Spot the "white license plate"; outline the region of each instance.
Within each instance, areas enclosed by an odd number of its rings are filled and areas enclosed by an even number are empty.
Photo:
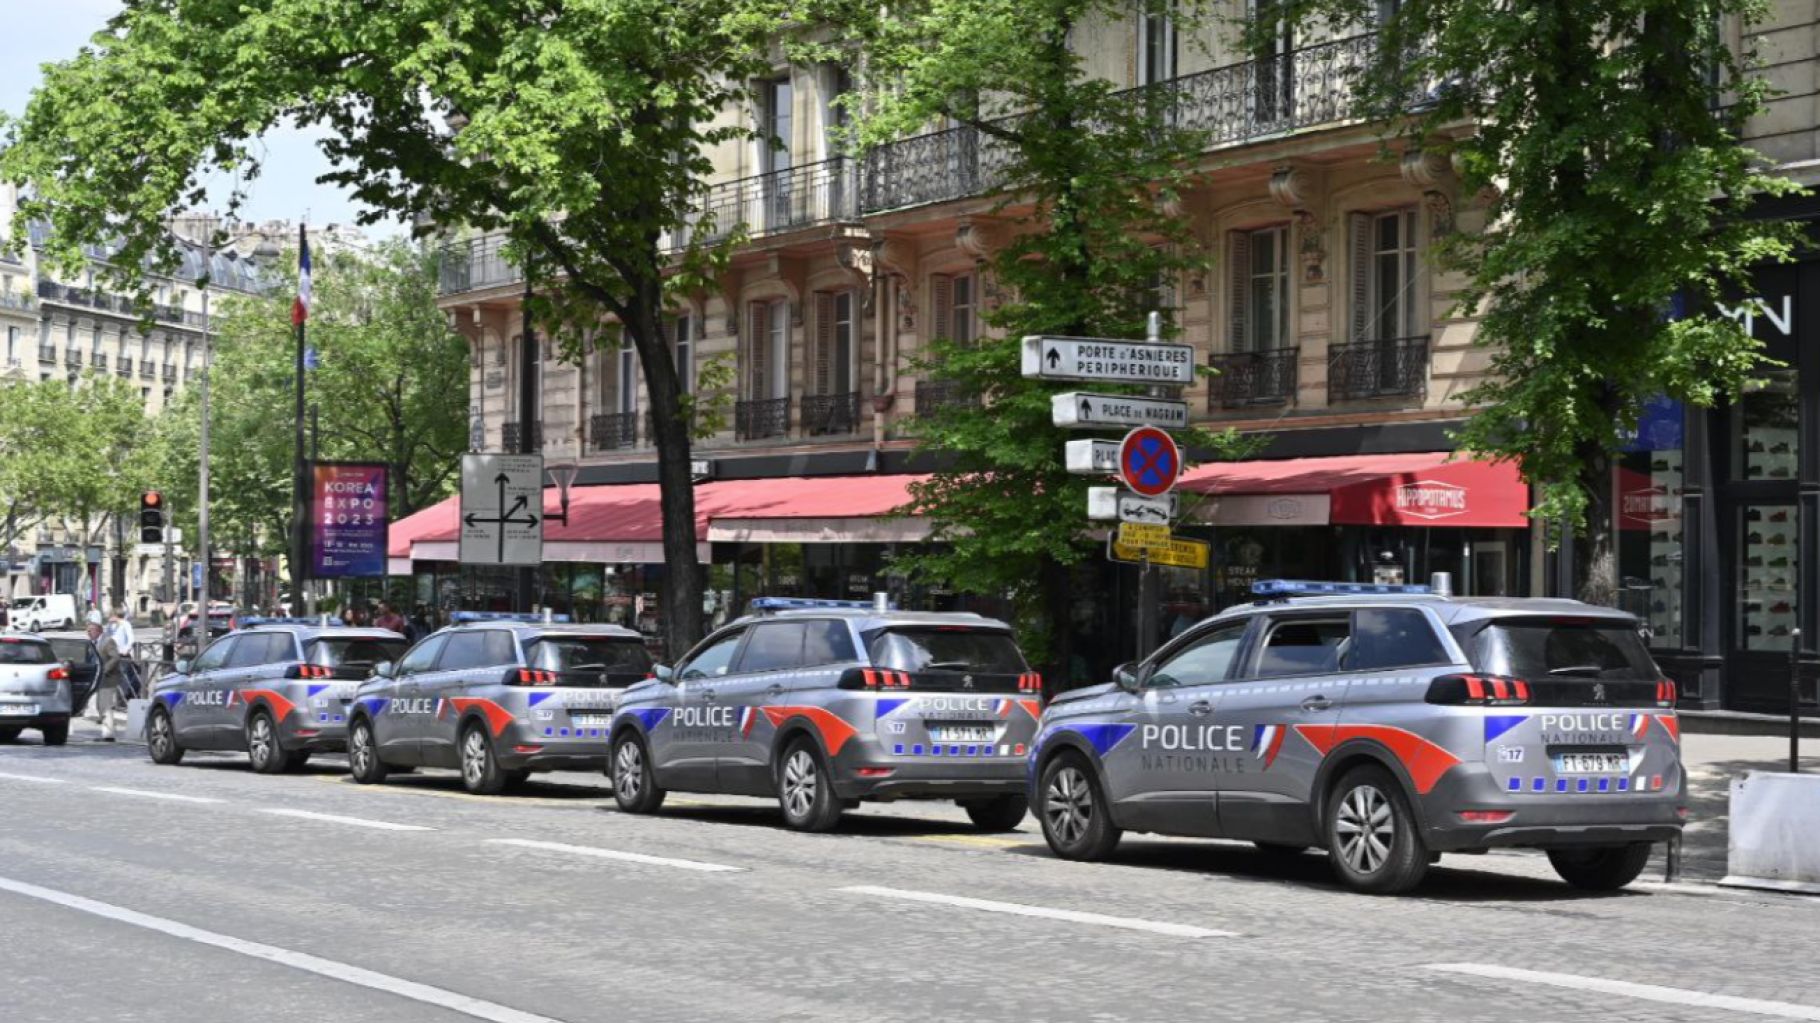
[[[35,704],[0,704],[0,716],[34,716],[38,714],[40,708]]]
[[[572,725],[580,727],[604,727],[610,725],[612,714],[604,712],[587,712],[571,711],[569,715]]]
[[[1623,753],[1574,753],[1570,754],[1557,754],[1554,758],[1556,774],[1619,774],[1627,772],[1629,767],[1629,757]]]
[[[929,727],[929,738],[935,743],[971,743],[994,742],[996,738],[996,728],[990,725],[934,725]]]

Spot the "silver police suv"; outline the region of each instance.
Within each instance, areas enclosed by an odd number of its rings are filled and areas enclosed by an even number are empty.
[[[338,618],[325,618],[243,618],[238,630],[212,642],[197,658],[176,660],[174,670],[154,686],[145,729],[149,752],[155,764],[177,764],[188,749],[246,751],[254,771],[279,774],[302,767],[313,753],[345,750],[349,704],[359,681],[368,677],[376,664],[395,659],[407,646],[404,637],[388,630],[344,627]]]
[[[39,731],[46,746],[57,746],[67,743],[73,701],[70,670],[58,657],[50,642],[36,635],[0,634],[0,741],[13,741],[27,728]]]
[[[391,771],[428,767],[459,769],[465,789],[476,794],[495,794],[523,783],[533,771],[605,769],[610,721],[619,694],[625,687],[649,677],[652,661],[638,633],[619,626],[569,624],[567,617],[465,612],[452,617],[456,623],[421,640],[393,664],[385,664],[356,693],[349,713],[349,760],[352,777],[363,785],[383,782]]]
[[[762,597],[751,602],[752,614],[713,633],[672,668],[659,666],[656,679],[628,690],[614,719],[610,775],[619,808],[635,814],[655,811],[670,790],[776,797],[791,828],[821,832],[834,828],[844,810],[863,800],[953,799],[985,830],[1010,830],[1027,814],[1022,770],[1041,710],[1041,679],[1028,667],[1007,625],[972,614],[895,612],[867,602]]]
[[[1141,664],[1122,667],[1111,684],[1065,693],[1049,705],[1030,761],[1032,794],[1048,845],[1064,859],[1099,859],[1111,854],[1124,830],[1248,840],[1271,852],[1323,846],[1343,883],[1365,892],[1401,892],[1416,886],[1439,854],[1521,846],[1544,849],[1556,871],[1572,885],[1594,890],[1622,888],[1642,872],[1652,844],[1679,835],[1687,811],[1673,688],[1649,656],[1632,615],[1573,601],[1437,595],[1425,587],[1279,581],[1259,582],[1256,602],[1228,609],[1185,632]]]

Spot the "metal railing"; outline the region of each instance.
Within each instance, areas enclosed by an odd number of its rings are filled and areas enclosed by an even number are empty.
[[[946,407],[962,407],[979,405],[979,399],[957,382],[938,380],[917,381],[914,402],[915,414],[920,417],[927,417]]]
[[[1428,367],[1428,337],[1424,336],[1365,341],[1330,346],[1328,352],[1328,396],[1330,402],[1388,397],[1420,395],[1425,392]]]
[[[1014,155],[1008,144],[971,127],[957,127],[881,145],[867,153],[863,211],[868,213],[916,206],[992,192],[1002,185],[1004,170]]]
[[[856,431],[859,418],[860,397],[858,391],[833,394],[808,395],[804,398],[802,416],[804,432],[809,435],[849,434]]]
[[[117,367],[117,374],[121,377],[131,377],[134,365],[134,360],[130,357],[126,356],[122,356]]]
[[[707,242],[722,240],[742,225],[753,238],[802,228],[857,219],[859,207],[860,164],[843,156],[827,160],[711,185],[697,214],[692,219],[693,227],[672,237],[670,247],[674,251],[684,248],[692,238]]]
[[[637,412],[622,412],[592,415],[590,422],[591,439],[595,450],[607,451],[635,447],[637,440]]]
[[[91,360],[92,364],[97,370],[106,371],[109,365],[109,357],[104,353],[94,353]]]
[[[141,314],[132,297],[113,295],[94,289],[74,286],[41,279],[36,282],[37,298],[62,304],[109,312],[136,318]],[[154,304],[151,308],[153,319],[158,322],[197,328],[203,326],[201,313],[170,305]]]
[[[157,372],[157,367],[149,361],[142,359],[139,364],[139,375],[141,379],[150,380],[156,378]]]
[[[0,308],[8,308],[22,310],[28,310],[36,307],[36,297],[28,292],[17,292],[7,291],[0,293]]]
[[[1241,352],[1210,355],[1209,364],[1218,374],[1209,381],[1208,409],[1232,408],[1258,404],[1282,404],[1293,398],[1297,384],[1297,363],[1299,348],[1289,347],[1253,352]]]
[[[522,271],[503,256],[504,240],[503,234],[487,234],[443,246],[440,262],[440,293],[449,294],[497,287],[523,281]]]
[[[65,351],[64,356],[64,362],[66,366],[73,367],[81,367],[84,363],[84,357],[82,351],[75,349],[70,349]]]
[[[791,398],[786,397],[781,398],[737,401],[735,407],[735,430],[737,439],[747,440],[786,436],[789,431]]]
[[[515,453],[519,451],[523,424],[518,422],[510,422],[502,426],[502,448],[505,453]],[[540,452],[543,448],[544,438],[542,423],[532,423],[531,450]]]
[[[56,360],[56,352],[54,346],[46,344],[41,344],[38,346],[39,358],[42,363],[54,363]]]
[[[166,382],[175,382],[178,378],[177,368],[173,365],[164,365],[162,368],[162,379]]]

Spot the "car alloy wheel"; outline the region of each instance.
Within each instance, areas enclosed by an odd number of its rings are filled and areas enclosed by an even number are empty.
[[[636,804],[642,794],[644,765],[641,748],[636,741],[622,741],[615,758],[614,783],[616,793],[623,804]]]
[[[1392,807],[1387,796],[1374,785],[1362,784],[1350,790],[1340,804],[1335,826],[1339,834],[1340,851],[1346,863],[1357,873],[1367,875],[1376,873],[1389,858],[1397,834]]]
[[[805,748],[799,748],[792,753],[785,765],[783,790],[785,809],[792,819],[800,820],[806,818],[815,804],[820,782],[818,767],[812,754]]]
[[[1044,815],[1053,835],[1064,844],[1073,845],[1081,841],[1091,823],[1095,811],[1092,789],[1088,780],[1080,768],[1070,764],[1056,771],[1050,781],[1044,802]]]
[[[277,748],[273,728],[268,716],[256,713],[249,728],[248,746],[250,759],[255,770],[264,772],[273,770],[282,755]]]
[[[370,732],[364,723],[356,726],[352,734],[350,745],[350,755],[353,771],[358,776],[370,775],[374,753],[371,747]]]
[[[183,751],[177,743],[172,722],[168,713],[162,710],[153,712],[148,725],[148,748],[154,763],[165,765],[177,764],[181,759]]]
[[[462,764],[464,777],[471,789],[477,789],[482,786],[489,772],[491,753],[486,738],[480,729],[472,728],[468,732],[463,744]]]

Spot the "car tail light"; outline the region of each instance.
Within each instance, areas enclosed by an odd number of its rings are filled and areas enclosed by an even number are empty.
[[[1689,808],[1685,806],[1678,806],[1676,810],[1677,817],[1682,820],[1688,820],[1690,813]]]
[[[558,676],[556,672],[544,669],[512,668],[505,673],[504,684],[515,686],[551,686],[557,683]]]
[[[303,663],[291,666],[285,673],[285,677],[292,679],[333,678],[335,674],[333,669],[325,666]]]
[[[1514,815],[1514,811],[1502,810],[1466,810],[1457,812],[1459,817],[1465,823],[1492,824],[1497,824],[1506,822]]]
[[[1020,674],[1018,678],[1018,692],[1041,694],[1043,687],[1041,673],[1029,672]]]
[[[850,668],[842,674],[838,684],[840,689],[871,691],[898,690],[912,688],[914,678],[906,672],[872,668]]]
[[[515,745],[513,748],[514,753],[520,755],[533,755],[542,752],[544,747],[540,745]]]
[[[872,778],[886,777],[894,773],[895,768],[885,767],[859,767],[856,772],[859,777]]]
[[[49,680],[66,680],[70,678],[70,672],[62,666],[58,666],[51,669],[48,674]]]
[[[295,737],[302,738],[310,738],[318,736],[321,730],[309,729],[297,729],[294,733]]]
[[[1656,682],[1656,701],[1659,707],[1669,708],[1675,706],[1678,697],[1676,685],[1672,680],[1663,679]]]
[[[1425,701],[1433,704],[1498,706],[1527,704],[1530,700],[1530,689],[1526,680],[1502,676],[1474,675],[1447,675],[1432,680]]]

